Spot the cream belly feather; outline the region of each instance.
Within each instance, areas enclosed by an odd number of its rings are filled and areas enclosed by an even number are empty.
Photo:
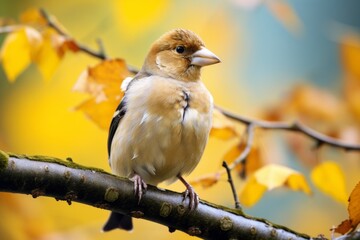
[[[135,172],[142,177],[145,182],[154,185],[164,181],[171,182],[177,180],[177,175],[188,174],[196,167],[203,153],[208,137],[211,126],[213,102],[212,97],[206,88],[200,81],[192,82],[185,82],[157,76],[151,76],[134,81],[126,92],[126,112],[115,133],[111,147],[110,164],[114,173],[121,176],[131,177]]]

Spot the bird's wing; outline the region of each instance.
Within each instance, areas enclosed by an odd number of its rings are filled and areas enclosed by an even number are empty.
[[[114,115],[110,125],[108,139],[107,145],[108,149],[108,155],[110,159],[110,157],[112,141],[119,124],[121,120],[124,116],[126,112],[126,97],[124,96],[117,108]]]
[[[145,73],[147,72],[140,71],[134,78],[127,82],[126,86],[124,86],[125,90],[125,95],[118,106],[116,110],[110,125],[108,139],[107,145],[108,151],[108,157],[110,158],[111,149],[112,141],[119,124],[121,120],[124,116],[126,112],[126,92],[134,81],[147,77],[151,74]]]

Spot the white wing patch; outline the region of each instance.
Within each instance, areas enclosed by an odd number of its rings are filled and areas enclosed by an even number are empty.
[[[124,79],[121,85],[121,89],[124,93],[126,91],[128,86],[131,81],[132,81],[133,77],[128,77]]]
[[[114,112],[116,113],[113,114],[113,118],[117,116],[118,115],[120,111],[118,110]]]

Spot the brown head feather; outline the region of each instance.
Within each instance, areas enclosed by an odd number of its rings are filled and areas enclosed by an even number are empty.
[[[166,33],[154,42],[146,58],[141,72],[145,73],[148,75],[158,75],[164,77],[168,77],[183,81],[196,81],[200,79],[200,67],[198,66],[191,65],[191,55],[195,52],[204,47],[204,44],[200,37],[191,31],[183,29],[175,29]],[[176,47],[183,46],[186,50],[180,54],[176,52]]]

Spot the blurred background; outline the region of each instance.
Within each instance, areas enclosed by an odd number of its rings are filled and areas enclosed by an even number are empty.
[[[18,18],[19,14],[31,7],[42,7],[55,16],[78,41],[96,49],[95,39],[102,38],[108,56],[124,58],[129,64],[140,67],[151,43],[167,30],[180,27],[192,30],[200,35],[208,48],[222,59],[222,63],[203,69],[203,80],[213,95],[216,104],[246,116],[274,120],[301,118],[315,128],[323,132],[359,144],[359,111],[360,101],[353,89],[360,80],[353,70],[360,69],[360,58],[349,67],[347,63],[348,46],[355,51],[359,47],[360,17],[360,2],[356,0],[339,1],[333,0],[320,0],[310,3],[300,0],[228,0],[171,1],[167,0],[150,1],[128,0],[110,1],[80,0],[76,1],[2,0],[0,4],[0,18]],[[62,158],[70,157],[80,164],[102,168],[109,171],[106,149],[107,132],[99,128],[79,111],[74,111],[74,107],[86,99],[88,95],[72,92],[72,87],[82,71],[100,61],[83,53],[75,54],[68,53],[61,62],[51,79],[45,82],[35,66],[30,66],[11,84],[0,66],[0,150],[18,153],[50,155]],[[99,232],[109,213],[103,210],[75,203],[70,206],[65,202],[57,202],[53,199],[42,197],[33,200],[31,196],[0,193],[0,239],[7,239],[150,239],[191,239],[186,234],[178,232],[170,234],[165,227],[146,221],[134,219],[135,228],[131,233],[119,231],[104,234]],[[247,214],[269,219],[274,222],[314,236],[322,233],[329,237],[329,229],[347,218],[346,205],[338,202],[314,189],[311,196],[283,189],[268,192],[255,206],[244,209]],[[307,178],[311,167],[321,160],[333,160],[339,163],[345,175],[347,194],[359,180],[360,154],[352,152],[348,154],[340,149],[322,149],[314,156],[310,151],[311,141],[307,142],[308,152],[296,149],[297,139],[278,132],[266,131],[259,135],[263,161],[285,164],[304,173]],[[197,169],[187,179],[192,179],[219,169],[224,155],[234,143],[212,138]],[[233,199],[225,178],[212,188],[195,188],[201,198],[218,204],[233,207]],[[184,190],[181,182],[166,187],[179,192]],[[293,152],[286,143],[289,139],[296,144],[291,145]],[[0,34],[0,46],[6,35]],[[244,182],[237,180],[236,184],[240,188]]]

